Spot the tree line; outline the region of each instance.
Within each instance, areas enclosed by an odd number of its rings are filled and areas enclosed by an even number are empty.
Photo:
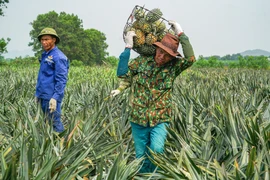
[[[199,57],[194,65],[196,67],[212,67],[219,68],[223,67],[234,68],[243,68],[262,69],[270,69],[270,58],[265,56],[243,56],[239,55],[237,59],[233,60],[227,59],[221,60],[223,59],[219,59],[215,56],[212,56],[208,58],[204,58],[203,56],[199,56]]]
[[[217,56],[219,55],[210,56],[206,57],[200,56],[201,59],[206,59],[207,60],[214,57],[215,58],[219,60],[238,60],[240,56],[241,57],[243,56],[239,53],[235,53],[237,54],[228,54],[224,56]]]

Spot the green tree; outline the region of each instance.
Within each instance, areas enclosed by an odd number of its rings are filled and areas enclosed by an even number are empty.
[[[106,56],[109,54],[104,50],[108,48],[108,45],[105,43],[104,43],[106,40],[105,34],[95,29],[88,29],[90,30],[85,30],[86,33],[89,41],[89,44],[91,44],[90,49],[91,47],[92,57],[91,57],[94,61],[95,59],[95,63],[100,65],[101,64],[102,64],[105,59],[105,55]]]
[[[40,56],[43,50],[37,38],[42,29],[46,27],[50,27],[56,29],[57,33],[60,38],[60,42],[58,46],[67,56],[71,60],[79,60],[83,62],[88,65],[98,63],[104,59],[107,54],[106,50],[107,48],[106,39],[105,35],[97,30],[91,29],[83,30],[82,20],[79,19],[77,15],[71,14],[66,14],[64,11],[58,14],[54,11],[50,11],[49,13],[43,14],[38,15],[36,20],[30,23],[33,28],[30,32],[30,36],[32,41],[27,45],[32,46],[34,52],[36,56]]]
[[[113,56],[109,56],[104,60],[106,61],[104,61],[107,66],[109,63],[110,66],[117,67],[119,60],[117,57]]]
[[[222,62],[219,61],[218,56],[211,56],[208,60],[209,66],[212,67],[222,67],[223,66]]]
[[[9,0],[0,0],[0,16],[4,16],[3,8],[7,8],[6,4],[9,3]]]
[[[10,40],[10,38],[6,38],[8,39],[6,40],[3,38],[1,38],[0,41],[0,55],[7,52],[7,48],[6,50],[7,45]],[[9,3],[9,0],[0,0],[0,16],[4,16],[3,8],[7,8],[6,4]]]
[[[3,38],[1,38],[0,41],[0,55],[4,53],[7,53],[8,52],[6,46],[7,48],[7,45],[10,40],[10,38],[6,38],[8,39],[6,40]]]

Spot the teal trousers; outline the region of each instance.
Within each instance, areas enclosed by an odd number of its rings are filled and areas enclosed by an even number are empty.
[[[161,123],[153,127],[148,126],[146,127],[131,122],[132,134],[135,146],[136,158],[140,158],[144,157],[145,159],[139,172],[142,173],[153,173],[156,168],[156,166],[151,162],[147,156],[147,155],[151,156],[148,150],[148,147],[153,151],[156,153],[163,153],[164,149],[164,146],[167,134],[167,130],[166,127],[170,124],[168,123]]]

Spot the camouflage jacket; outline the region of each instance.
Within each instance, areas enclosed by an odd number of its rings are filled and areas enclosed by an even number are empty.
[[[192,65],[195,60],[193,50],[188,38],[184,33],[179,38],[181,44],[183,49],[184,57],[178,59],[176,58],[162,66],[161,67],[157,66],[153,57],[139,56],[128,63],[128,71],[124,76],[120,76],[121,80],[120,85],[118,89],[121,90],[131,87],[131,94],[130,104],[131,106],[129,120],[140,125],[145,126],[150,125],[151,127],[156,125],[162,122],[168,122],[172,120],[172,89],[174,81],[179,74],[183,71]]]

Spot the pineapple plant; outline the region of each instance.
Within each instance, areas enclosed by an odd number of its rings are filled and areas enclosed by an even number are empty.
[[[135,156],[130,126],[127,118],[129,111],[122,111],[128,108],[128,99],[119,96],[105,100],[111,89],[115,88],[117,80],[114,67],[102,66],[87,66],[77,67],[73,66],[70,70],[68,86],[63,106],[64,113],[63,117],[66,130],[63,134],[58,135],[52,132],[51,126],[43,123],[44,117],[33,98],[33,88],[38,68],[35,64],[29,64],[27,68],[11,63],[7,66],[0,66],[0,77],[10,77],[8,78],[0,78],[1,105],[0,112],[1,131],[0,129],[1,161],[0,179],[66,179],[113,179],[149,179],[149,175],[157,179],[205,179],[213,180],[218,179],[269,179],[269,110],[269,93],[265,94],[264,89],[269,90],[270,70],[235,68],[224,69],[220,68],[199,68],[187,70],[184,76],[175,80],[173,97],[175,120],[168,129],[168,143],[163,154],[151,153],[152,161],[159,166],[159,171],[152,174],[137,174],[140,163]],[[130,91],[125,91],[122,96],[127,97]],[[194,98],[198,103],[194,104]]]

